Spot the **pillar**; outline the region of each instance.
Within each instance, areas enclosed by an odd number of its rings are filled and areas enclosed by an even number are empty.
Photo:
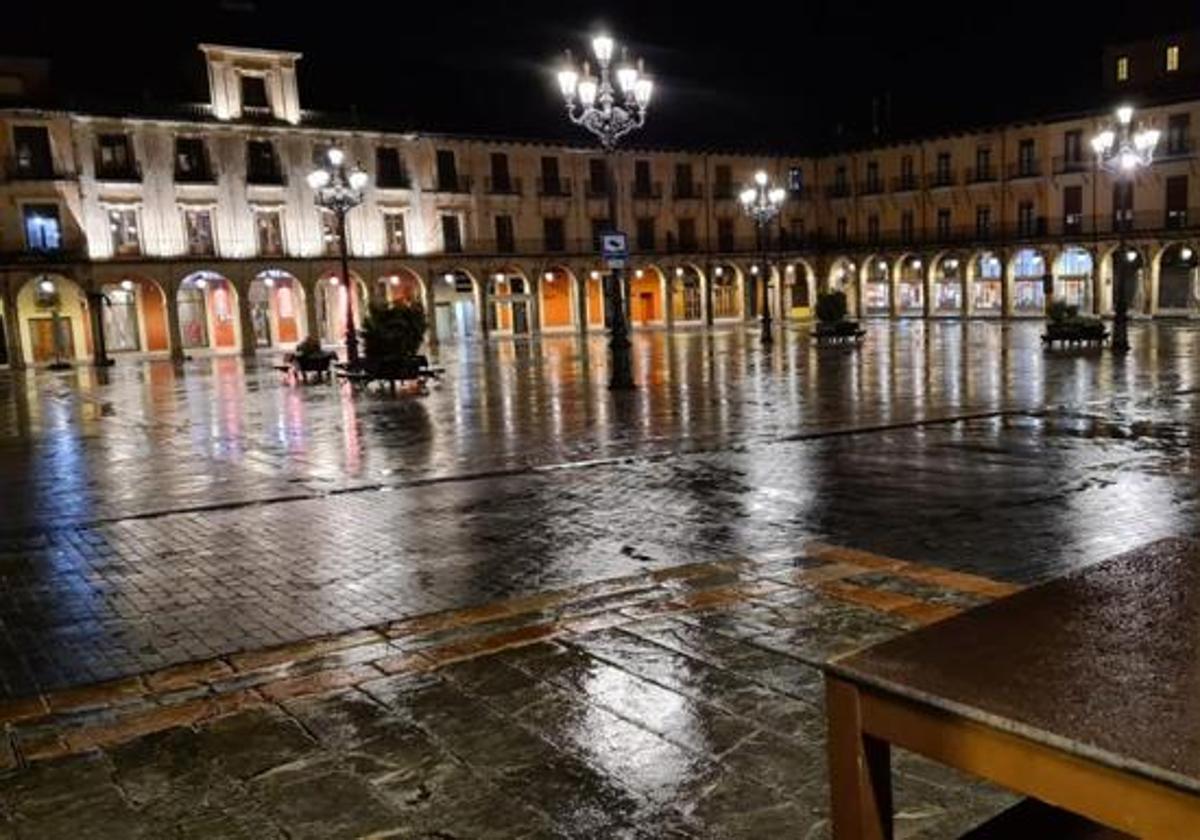
[[[425,288],[427,327],[427,338],[430,348],[436,348],[438,344],[436,313],[436,272],[428,272],[429,279]]]
[[[586,271],[577,276],[572,276],[574,283],[577,325],[581,337],[587,336],[589,326],[588,311],[588,275]]]
[[[677,282],[682,283],[681,279],[676,277],[675,268],[670,268],[666,270],[665,280],[664,321],[668,332],[673,331],[674,327],[674,314],[673,307],[675,287]]]
[[[530,272],[526,283],[528,296],[527,301],[529,325],[529,336],[540,338],[542,333],[541,304],[541,275],[535,272]]]
[[[4,303],[5,334],[9,367],[14,370],[24,369],[25,365],[23,350],[20,338],[21,328],[19,313],[17,306],[17,296],[18,290],[10,276],[6,278],[2,291]]]
[[[182,336],[179,319],[178,306],[178,284],[172,283],[164,287],[164,294],[166,298],[164,308],[166,314],[169,337],[171,361],[177,364],[182,363],[185,359]]]

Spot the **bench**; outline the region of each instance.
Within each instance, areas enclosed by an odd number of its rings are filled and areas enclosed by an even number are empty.
[[[856,325],[854,330],[822,332],[819,327],[814,333],[814,340],[819,345],[857,344],[862,342],[866,334],[865,329]]]
[[[1021,838],[1053,838],[1057,840],[1135,840],[1131,835],[1115,830],[1033,799],[1025,799],[987,822],[963,835],[959,840],[1017,840]]]
[[[439,380],[445,368],[430,366],[427,357],[420,355],[410,360],[374,365],[365,362],[359,369],[351,369],[346,365],[338,365],[337,377],[357,388],[367,388],[373,383],[386,383],[389,387],[392,394],[396,393],[398,383],[402,385],[411,382],[416,382],[421,390],[425,392],[428,380]]]
[[[1094,347],[1102,347],[1108,340],[1110,333],[1106,330],[1079,329],[1066,327],[1056,327],[1051,325],[1041,337],[1042,344],[1052,349],[1056,343],[1064,347],[1077,347],[1081,346]]]

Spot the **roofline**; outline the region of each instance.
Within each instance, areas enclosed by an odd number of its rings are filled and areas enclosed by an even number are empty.
[[[209,43],[198,43],[198,49],[208,55],[213,52],[219,51],[238,55],[289,59],[294,61],[302,58],[302,53],[294,51],[254,47],[243,47],[239,46]]]

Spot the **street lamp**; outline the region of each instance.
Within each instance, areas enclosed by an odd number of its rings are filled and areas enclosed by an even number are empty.
[[[314,192],[314,199],[317,206],[334,214],[336,218],[341,266],[341,281],[346,291],[346,345],[348,366],[354,370],[360,366],[357,334],[354,321],[353,308],[354,291],[349,276],[345,223],[346,214],[364,201],[364,191],[370,178],[360,165],[346,166],[344,150],[332,146],[326,153],[324,164],[310,172],[307,177],[308,184]]]
[[[595,135],[607,157],[609,214],[608,221],[614,231],[619,230],[617,190],[614,153],[619,140],[628,133],[643,126],[654,83],[644,72],[641,62],[633,63],[623,50],[621,60],[613,68],[613,57],[616,47],[612,38],[603,34],[593,38],[592,47],[599,70],[599,77],[593,76],[586,60],[578,70],[568,50],[557,77],[569,120]],[[610,389],[622,390],[634,388],[621,268],[613,264],[608,280],[607,293],[610,315],[610,348],[611,358]]]
[[[740,193],[740,199],[743,209],[754,220],[756,227],[757,243],[762,269],[762,280],[763,296],[761,318],[761,342],[765,345],[770,345],[773,340],[771,318],[769,289],[770,267],[767,261],[767,227],[778,215],[786,196],[785,189],[770,186],[766,171],[759,170],[754,177],[754,186],[748,187]]]
[[[1141,127],[1133,129],[1133,109],[1129,106],[1122,106],[1116,112],[1117,122],[1115,127],[1106,128],[1092,139],[1092,147],[1100,166],[1116,179],[1121,188],[1119,229],[1120,239],[1118,252],[1124,259],[1128,253],[1126,245],[1126,234],[1131,230],[1132,212],[1132,191],[1137,171],[1151,164],[1160,133],[1157,129]],[[1130,350],[1128,335],[1128,296],[1124,262],[1134,260],[1116,259],[1114,265],[1116,290],[1114,328],[1112,347],[1113,353],[1124,354]]]

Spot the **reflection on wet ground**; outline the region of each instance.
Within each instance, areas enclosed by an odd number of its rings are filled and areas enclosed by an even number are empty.
[[[1033,582],[1161,536],[1197,533],[1200,484],[1191,450],[1200,413],[1200,330],[1190,324],[1137,326],[1132,357],[1042,351],[1038,324],[877,322],[862,349],[814,349],[803,332],[791,333],[765,357],[751,332],[645,334],[636,338],[639,390],[608,394],[603,341],[564,338],[443,349],[447,379],[423,399],[352,393],[338,386],[287,384],[269,364],[231,359],[120,365],[102,381],[95,372],[0,374],[0,696],[35,699],[39,693],[201,661],[227,663],[229,655],[468,607],[490,617],[496,605],[702,563],[792,561],[811,538],[1004,581]],[[337,791],[359,803],[366,823],[395,821],[395,807],[492,814],[501,800],[511,808],[505,820],[467,822],[446,836],[635,836],[646,820],[670,826],[644,836],[773,836],[785,825],[824,831],[819,735],[781,749],[752,703],[806,701],[805,733],[822,727],[810,635],[817,627],[838,650],[908,625],[894,616],[846,615],[856,605],[909,605],[922,620],[968,604],[955,594],[860,569],[855,582],[821,590],[845,603],[835,611],[807,594],[783,605],[700,603],[740,614],[666,618],[624,603],[620,621],[585,625],[528,655],[489,656],[426,675],[392,674],[403,683],[385,696],[298,700],[243,710],[214,699],[212,681],[164,681],[192,705],[129,727],[135,739],[99,757],[72,758],[27,788],[23,772],[0,784],[0,839],[22,820],[59,813],[53,790],[78,783],[92,807],[155,835],[167,821],[180,836],[213,836],[223,820],[250,837],[326,835],[344,830],[297,811],[314,790]],[[972,814],[999,806],[994,794],[918,771],[910,836],[944,837],[947,823],[921,821],[968,796]],[[203,747],[202,780],[175,799],[139,789],[152,768]],[[121,682],[96,713],[111,727],[109,704],[168,703],[137,697],[159,676]],[[32,748],[54,756],[58,737],[35,726],[16,754],[0,738],[0,772]],[[314,684],[342,688],[391,671],[352,659],[353,676]],[[511,786],[545,758],[551,768],[518,797]],[[718,748],[697,748],[695,716]],[[694,647],[666,655],[684,633]],[[630,634],[651,645],[632,653]],[[605,821],[630,831],[604,834]],[[38,837],[58,836],[39,821]]]

